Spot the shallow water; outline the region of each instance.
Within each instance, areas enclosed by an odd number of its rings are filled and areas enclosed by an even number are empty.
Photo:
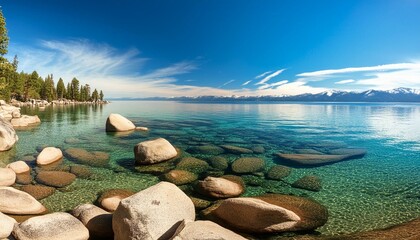
[[[270,192],[293,194],[313,198],[327,207],[330,213],[329,223],[317,230],[323,234],[334,234],[361,231],[385,227],[407,221],[420,216],[420,105],[416,104],[310,103],[264,104],[206,104],[166,102],[127,101],[117,102],[101,106],[78,106],[48,107],[43,110],[26,108],[21,111],[27,114],[39,114],[43,124],[31,129],[22,130],[18,132],[20,140],[10,156],[1,155],[3,164],[20,159],[27,155],[35,155],[37,147],[46,145],[59,147],[63,149],[74,147],[95,151],[106,151],[112,156],[109,165],[105,167],[92,167],[93,177],[89,179],[78,179],[69,186],[40,201],[53,211],[62,211],[71,209],[81,203],[95,201],[100,191],[112,188],[125,188],[137,191],[152,185],[159,181],[158,177],[148,174],[138,173],[134,168],[133,146],[139,142],[156,137],[164,137],[179,149],[183,150],[183,154],[205,159],[210,156],[189,154],[185,151],[188,147],[207,144],[216,145],[228,144],[248,148],[263,146],[266,151],[262,154],[249,154],[266,160],[266,169],[276,164],[287,164],[275,157],[274,153],[295,153],[300,149],[314,149],[320,151],[343,147],[365,148],[368,152],[365,157],[317,167],[293,166],[292,174],[284,180],[290,183],[307,174],[318,175],[322,180],[322,191],[316,192],[292,188],[283,182],[263,179],[262,186],[247,186],[246,197]],[[134,132],[128,135],[115,135],[105,133],[105,120],[110,113],[119,113],[130,119],[138,126],[147,126],[150,132]],[[240,155],[224,154],[231,162]],[[75,165],[72,161],[65,159],[65,165]]]

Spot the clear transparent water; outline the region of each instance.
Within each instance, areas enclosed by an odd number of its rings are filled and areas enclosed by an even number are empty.
[[[294,168],[291,175],[284,180],[290,183],[305,175],[314,174],[321,178],[323,189],[319,192],[313,192],[292,188],[280,182],[265,180],[263,185],[258,187],[248,186],[245,195],[250,196],[269,192],[293,194],[310,197],[320,202],[329,209],[330,215],[328,223],[318,230],[323,234],[334,234],[361,231],[385,227],[407,221],[420,216],[420,104],[336,104],[332,103],[244,104],[204,104],[168,102],[124,101],[101,106],[71,106],[48,108],[42,111],[38,109],[22,109],[29,114],[39,114],[42,124],[32,129],[18,132],[20,139],[13,154],[2,155],[3,164],[20,159],[26,155],[36,154],[36,148],[43,145],[56,146],[61,148],[78,147],[90,150],[110,152],[111,160],[107,168],[92,168],[95,177],[89,180],[78,179],[70,186],[41,201],[53,211],[69,210],[81,203],[94,201],[101,190],[112,188],[126,188],[138,191],[154,184],[160,180],[154,175],[138,173],[134,168],[133,146],[139,142],[156,137],[164,137],[181,150],[186,150],[189,146],[209,144],[219,145],[226,144],[250,148],[257,145],[263,145],[266,150],[265,154],[251,154],[265,159],[267,168],[276,164],[284,164],[273,155],[280,152],[293,153],[296,149],[316,147],[332,148],[341,146],[365,148],[369,152],[364,158],[346,161],[324,166],[308,168]],[[135,132],[126,136],[117,136],[105,133],[105,120],[110,113],[120,113],[133,121],[136,125],[149,127],[150,132]],[[240,156],[226,155],[231,161]],[[66,159],[65,164],[75,164]],[[199,158],[204,156],[192,155]]]

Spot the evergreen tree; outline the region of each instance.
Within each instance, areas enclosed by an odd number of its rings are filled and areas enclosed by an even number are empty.
[[[104,95],[101,89],[99,96],[100,100],[103,101],[104,97]]]
[[[71,99],[74,100],[78,100],[79,98],[79,80],[75,78],[73,78],[70,85],[71,87]]]
[[[98,100],[99,96],[98,92],[95,88],[92,94],[92,101],[96,101],[95,102]]]
[[[6,21],[1,10],[0,8],[0,55],[1,57],[8,53],[8,45],[9,39],[7,34]]]
[[[57,92],[57,97],[58,99],[62,99],[62,98],[66,97],[66,91],[63,79],[61,78],[60,78],[57,84],[56,90]]]

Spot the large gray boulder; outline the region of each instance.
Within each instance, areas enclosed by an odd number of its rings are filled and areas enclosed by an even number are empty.
[[[33,217],[19,224],[15,225],[13,232],[14,237],[19,240],[61,240],[65,239],[80,240],[89,240],[89,231],[78,219],[67,213],[58,212],[41,216]]]
[[[172,183],[165,182],[161,182],[155,185],[137,193],[127,198],[123,199],[113,215],[113,228],[115,236],[114,240],[139,239],[168,239],[174,234],[180,223],[184,220],[189,220],[193,221],[195,218],[195,211],[194,206],[190,198]]]
[[[36,160],[38,165],[46,165],[59,161],[61,158],[62,160],[63,155],[62,151],[58,148],[52,147],[45,147],[38,156]]]
[[[11,235],[14,225],[16,222],[16,220],[0,212],[0,239],[3,239],[8,237]]]
[[[10,186],[14,184],[16,180],[16,174],[12,169],[8,168],[0,168],[0,186]]]
[[[106,122],[106,132],[121,132],[134,130],[136,128],[134,124],[131,121],[119,114],[115,114],[113,113],[109,115]]]
[[[47,209],[33,197],[26,192],[20,191],[11,187],[0,187],[0,212],[11,214],[16,214],[20,215],[29,214],[39,214],[45,212]]]
[[[0,118],[0,152],[9,150],[10,149],[11,149],[18,140],[18,137],[12,125],[6,120],[1,117]]]
[[[172,238],[171,240],[193,240],[197,239],[204,240],[245,240],[247,239],[213,222],[209,221],[194,221],[196,222],[188,221],[183,221]]]
[[[82,204],[73,209],[72,214],[77,218],[88,228],[91,238],[106,239],[113,239],[112,220],[112,214],[94,205],[90,204]]]
[[[269,194],[258,197],[240,198],[232,198],[221,201],[214,205],[203,211],[203,215],[207,218],[216,222],[227,228],[250,233],[276,233],[288,231],[297,231],[312,230],[325,224],[328,218],[328,212],[325,207],[314,201],[300,197],[276,194]]]
[[[157,163],[168,160],[177,156],[177,152],[175,148],[171,144],[170,142],[163,138],[158,138],[158,139],[141,142],[134,147],[134,151],[135,159],[137,164],[152,164]]]

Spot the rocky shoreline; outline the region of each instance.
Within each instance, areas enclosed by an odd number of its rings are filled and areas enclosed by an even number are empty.
[[[61,212],[50,213],[38,200],[46,197],[71,185],[75,179],[89,177],[89,169],[81,165],[61,166],[63,157],[88,165],[106,163],[109,159],[109,154],[102,152],[92,152],[81,149],[71,148],[64,150],[53,147],[42,147],[34,159],[27,159],[37,165],[33,169],[24,161],[13,162],[0,170],[0,227],[0,239],[185,239],[261,239],[257,236],[273,235],[268,239],[391,239],[395,237],[402,239],[418,239],[418,220],[388,229],[334,237],[307,235],[299,235],[301,231],[311,232],[328,222],[328,210],[318,202],[304,197],[276,194],[267,194],[251,197],[242,197],[247,184],[252,183],[246,177],[264,175],[269,179],[280,180],[290,174],[291,168],[278,165],[264,173],[264,161],[256,157],[240,157],[230,164],[222,157],[213,157],[209,162],[192,157],[180,157],[180,150],[175,147],[166,139],[160,138],[138,143],[134,148],[134,161],[139,169],[158,172],[162,169],[161,182],[137,193],[121,189],[112,189],[99,195],[96,205],[83,203],[68,213]],[[148,131],[143,127],[137,127],[129,120],[118,114],[112,114],[108,117],[105,128],[107,132]],[[248,149],[230,145],[220,146],[196,146],[186,150],[192,152],[229,152],[237,154],[265,151],[263,148]],[[321,190],[320,179],[315,176],[306,176],[293,183],[294,187],[317,191]],[[333,156],[333,161],[350,159],[366,154],[359,149],[345,149],[328,153]],[[315,153],[304,153],[284,157],[301,160],[303,155]],[[175,168],[164,168],[166,163],[175,163]],[[231,168],[233,175],[225,175],[226,168]],[[295,236],[281,236],[285,233],[297,232]],[[332,160],[327,157],[322,158],[318,156],[315,160]],[[203,174],[212,168],[212,173],[207,176]],[[33,170],[36,174],[35,178],[30,177]],[[4,120],[1,125],[12,124]],[[187,183],[194,188],[185,188]],[[191,190],[199,194],[190,195]]]

